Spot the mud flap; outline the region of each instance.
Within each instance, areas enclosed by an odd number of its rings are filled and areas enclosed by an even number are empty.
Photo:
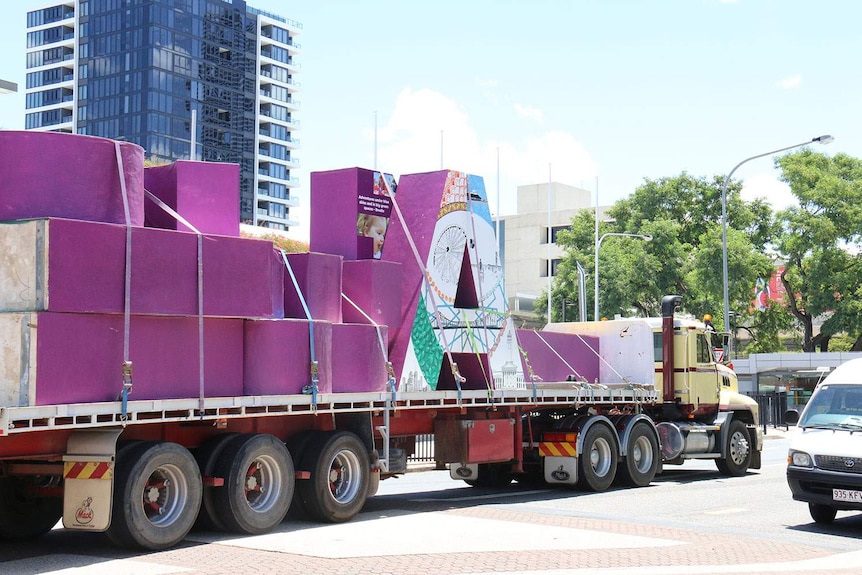
[[[474,481],[478,480],[478,464],[473,464],[449,463],[450,477],[456,480]]]
[[[577,457],[555,456],[544,456],[544,479],[546,483],[550,484],[577,485],[578,477],[578,462]]]
[[[67,453],[63,456],[64,466],[63,526],[69,529],[84,530],[98,532],[107,530],[110,525],[111,519],[116,441],[123,429],[107,429],[76,432],[71,435],[67,444]]]

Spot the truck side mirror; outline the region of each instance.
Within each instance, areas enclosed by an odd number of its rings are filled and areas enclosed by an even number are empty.
[[[790,425],[795,425],[798,423],[800,414],[796,409],[790,409],[785,412],[785,422]]]

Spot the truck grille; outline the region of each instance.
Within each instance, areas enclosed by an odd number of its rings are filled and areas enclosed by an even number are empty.
[[[818,467],[824,470],[848,473],[862,474],[862,458],[856,457],[847,457],[822,455],[823,456],[815,456],[815,462]]]

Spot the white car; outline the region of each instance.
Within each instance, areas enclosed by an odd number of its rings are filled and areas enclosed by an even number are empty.
[[[787,423],[796,423],[801,430],[792,440],[788,455],[787,480],[795,500],[807,502],[811,516],[817,523],[829,523],[835,519],[837,510],[862,510],[862,359],[853,359],[839,366],[818,385],[801,415],[794,410],[787,411]]]

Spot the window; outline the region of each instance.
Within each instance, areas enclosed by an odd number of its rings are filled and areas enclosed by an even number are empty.
[[[712,348],[711,348],[709,340],[705,334],[698,334],[696,343],[697,347],[696,351],[698,363],[711,363],[713,360]]]

